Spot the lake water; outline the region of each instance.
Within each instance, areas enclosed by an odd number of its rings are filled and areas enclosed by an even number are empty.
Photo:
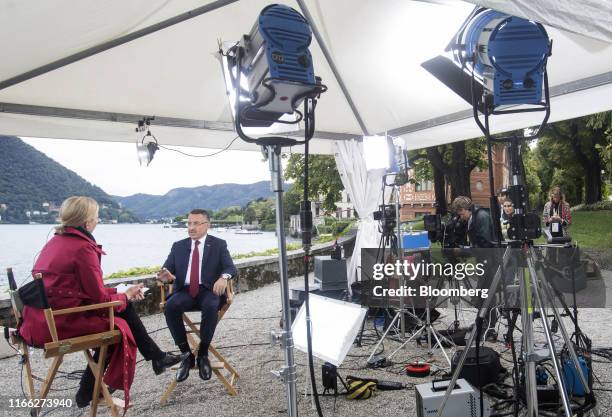
[[[94,235],[98,243],[102,245],[107,255],[102,257],[102,269],[104,275],[134,267],[145,267],[163,264],[170,250],[172,243],[187,237],[187,229],[165,228],[161,225],[129,224],[112,225],[102,224],[97,226]],[[0,225],[0,291],[7,287],[6,268],[12,267],[18,284],[30,276],[35,259],[47,240],[53,237],[54,230],[53,225]],[[238,235],[232,230],[217,232],[211,229],[210,234],[226,240],[230,253],[237,254],[264,250],[277,247],[277,240],[273,231],[255,235]]]

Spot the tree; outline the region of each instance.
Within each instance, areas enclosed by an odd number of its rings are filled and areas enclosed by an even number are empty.
[[[321,197],[323,197],[322,205],[325,210],[332,211],[336,209],[335,203],[340,200],[341,191],[343,190],[343,185],[337,169],[334,157],[330,155],[309,155],[309,196],[310,200],[317,200]],[[304,163],[304,154],[290,154],[285,172],[285,179],[295,181],[292,188],[299,195],[303,195]]]
[[[526,144],[521,147],[521,155],[525,171],[525,180],[527,189],[529,196],[529,209],[540,209],[545,202],[540,179],[538,175],[538,169],[539,165],[538,163],[537,152],[532,151],[530,147]]]
[[[254,209],[254,208],[249,205],[248,205],[246,209],[244,211],[243,219],[245,223],[250,224],[254,221],[256,220],[256,213]]]
[[[245,211],[245,222],[250,222],[246,220],[247,217],[251,221],[256,220],[264,227],[268,224],[274,224],[276,220],[275,219],[275,201],[271,198],[267,199],[259,198],[259,199],[249,202]]]
[[[231,220],[228,218],[236,219],[242,217],[243,213],[243,210],[241,206],[230,206],[228,207],[222,208],[215,212],[211,213],[212,217],[216,220]]]
[[[603,187],[602,172],[606,155],[606,150],[609,145],[612,134],[612,112],[607,112],[560,122],[549,124],[542,139],[538,142],[538,151],[544,162],[540,169],[540,177],[544,186],[548,189],[554,185],[562,185],[552,180],[562,181],[567,193],[572,192],[575,204],[583,201],[582,191],[584,187],[584,201],[587,205],[601,200]],[[556,173],[561,169],[563,173]]]
[[[428,161],[427,152],[424,148],[419,150],[409,152],[409,165],[413,168],[414,176],[411,180],[417,182],[433,180],[434,184],[435,204],[438,213],[446,213],[448,209],[446,198],[446,181],[444,173]]]
[[[610,188],[612,185],[612,111],[598,113],[587,117],[587,126],[598,131],[600,135],[603,130],[604,140],[595,144],[595,148],[599,153],[603,167],[602,174],[606,174],[607,170],[607,186],[602,191],[602,199],[607,198],[611,191]],[[605,186],[606,184],[605,177],[601,177]]]
[[[432,147],[410,152],[410,160],[415,169],[415,177],[417,181],[433,180],[437,207],[440,212],[446,212],[446,184],[450,184],[452,199],[462,194],[471,198],[470,175],[475,166],[485,170],[488,166],[484,152],[486,143],[483,137],[473,140],[457,142],[451,144]]]
[[[294,184],[285,192],[283,201],[284,205],[284,210],[285,220],[289,219],[291,215],[299,214],[300,210],[300,203],[303,199],[303,190],[299,190]]]

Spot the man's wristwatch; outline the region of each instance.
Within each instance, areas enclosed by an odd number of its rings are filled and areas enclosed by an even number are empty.
[[[230,274],[224,273],[220,276],[227,281],[232,279],[232,276]]]

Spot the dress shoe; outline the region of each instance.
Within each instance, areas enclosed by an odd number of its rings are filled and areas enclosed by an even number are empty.
[[[183,355],[175,355],[171,353],[167,352],[161,359],[155,359],[151,361],[153,370],[156,375],[163,373],[167,368],[172,366],[182,361]]]
[[[195,364],[195,357],[190,353],[186,353],[182,358],[180,366],[176,374],[176,381],[181,382],[187,379],[189,375],[189,371]]]
[[[494,330],[489,330],[486,334],[485,339],[486,341],[491,342],[496,342],[498,338],[498,333]]]
[[[208,380],[210,379],[212,374],[212,370],[208,357],[202,356],[198,356],[197,361],[199,371],[199,375],[202,380]]]
[[[89,387],[85,389],[83,389],[80,387],[75,396],[75,402],[78,408],[84,408],[90,405],[92,399],[93,387]],[[105,400],[102,392],[100,392],[99,400],[101,401]],[[108,388],[110,394],[112,395],[116,390],[113,388]]]
[[[76,392],[75,398],[75,402],[78,408],[84,408],[88,406],[91,402],[92,394],[93,389],[91,389],[88,394],[80,389]]]

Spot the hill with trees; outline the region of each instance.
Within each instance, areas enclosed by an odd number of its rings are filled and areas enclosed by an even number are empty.
[[[245,207],[251,201],[272,197],[269,181],[262,181],[251,184],[235,184],[231,183],[185,188],[176,188],[163,195],[137,194],[125,197],[115,196],[114,198],[126,208],[132,211],[141,218],[146,219],[172,218],[184,215],[194,208],[202,208],[214,211],[235,206]],[[291,184],[285,184],[285,189],[289,188]]]
[[[135,222],[139,219],[128,211],[121,208],[118,202],[100,188],[88,182],[77,174],[58,163],[15,136],[0,136],[0,214],[2,222],[11,223],[27,223],[31,221],[42,223],[54,223],[57,216],[57,211],[63,200],[70,196],[79,195],[93,197],[100,205],[100,219],[108,221],[115,220],[119,222]]]

